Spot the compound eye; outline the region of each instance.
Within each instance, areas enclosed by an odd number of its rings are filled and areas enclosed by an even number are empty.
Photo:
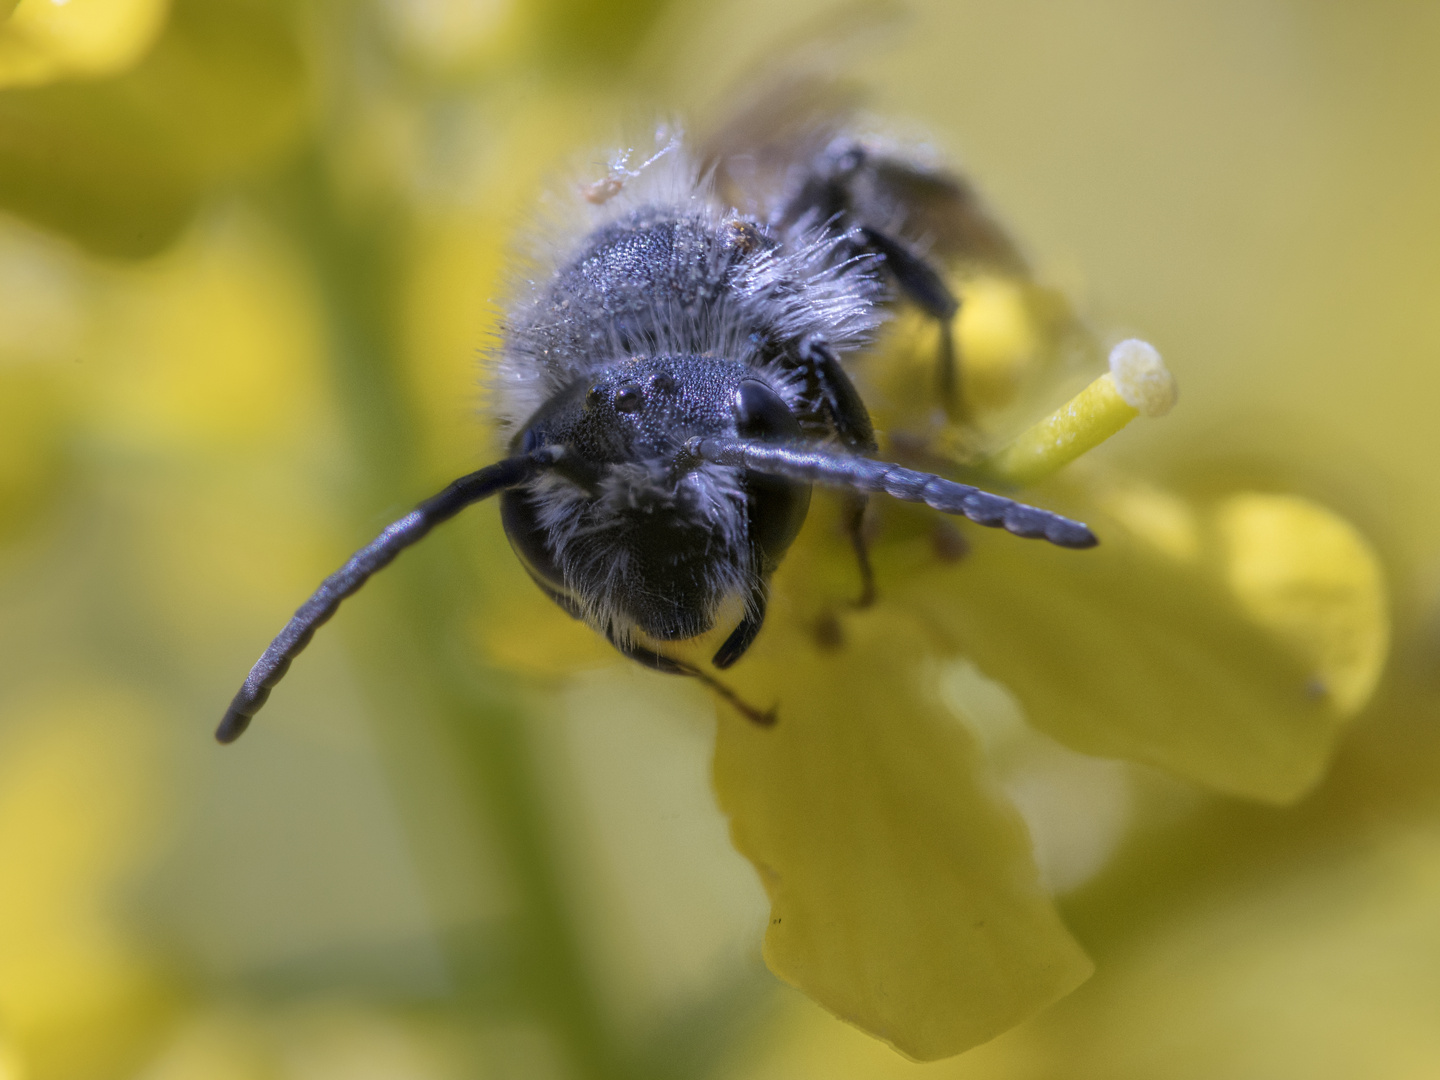
[[[799,422],[782,399],[767,385],[757,380],[743,380],[735,393],[735,412],[739,434],[745,437],[771,440],[797,438],[801,433]]]

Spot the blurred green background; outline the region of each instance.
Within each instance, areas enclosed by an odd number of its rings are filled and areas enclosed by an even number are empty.
[[[753,869],[731,848],[709,784],[714,708],[703,692],[626,666],[538,595],[507,551],[493,506],[474,510],[395,565],[321,635],[250,736],[222,752],[209,732],[261,646],[322,576],[413,502],[496,453],[478,366],[506,288],[505,253],[535,218],[536,203],[653,119],[710,104],[747,64],[825,14],[823,3],[534,0],[12,0],[0,3],[0,637],[0,1078],[817,1077],[1416,1078],[1440,1075],[1440,508],[1434,404],[1440,397],[1440,6],[1415,2],[916,2],[904,24],[854,57],[875,109],[927,130],[962,162],[1053,282],[1105,333],[1137,332],[1158,344],[1184,387],[1180,409],[1105,448],[1111,462],[1141,475],[1260,475],[1336,508],[1370,535],[1389,568],[1397,635],[1390,670],[1317,791],[1285,809],[1214,797],[1141,767],[1086,758],[1029,735],[1031,769],[996,773],[1027,818],[1063,916],[1098,968],[1080,992],[993,1043],[939,1065],[915,1066],[778,983],[759,961],[768,904]]]

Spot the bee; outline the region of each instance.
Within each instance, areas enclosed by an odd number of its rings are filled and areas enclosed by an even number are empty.
[[[903,148],[857,135],[838,117],[817,117],[801,80],[690,148],[677,136],[662,134],[658,151],[634,169],[628,153],[613,158],[608,176],[579,190],[592,224],[509,309],[496,359],[497,418],[510,434],[508,457],[455,481],[387,528],[319,586],[255,663],[216,731],[221,743],[237,739],[320,625],[376,572],[463,508],[498,494],[504,533],[523,567],[548,598],[607,638],[621,654],[654,670],[698,678],[758,723],[774,722],[696,664],[671,655],[670,647],[717,631],[724,636],[710,663],[721,671],[742,659],[763,626],[771,580],[806,518],[814,484],[842,490],[853,500],[852,533],[868,602],[875,594],[858,518],[866,497],[877,493],[1069,548],[1091,547],[1097,540],[1084,524],[974,487],[880,460],[867,408],[847,370],[892,308],[913,303],[938,326],[936,397],[953,414],[962,414],[951,327],[958,305],[936,261],[966,259],[1014,270],[1024,264],[963,179]]]

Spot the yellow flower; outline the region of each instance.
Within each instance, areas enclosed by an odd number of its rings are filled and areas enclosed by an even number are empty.
[[[1341,726],[1368,701],[1387,655],[1389,632],[1384,579],[1376,553],[1354,528],[1329,510],[1293,495],[1242,490],[1189,496],[1093,469],[1044,485],[1033,498],[1089,523],[1102,541],[1095,551],[1069,552],[970,527],[957,546],[953,524],[900,505],[875,504],[870,530],[882,598],[874,611],[851,610],[856,585],[848,541],[834,518],[819,512],[776,579],[774,611],[750,659],[729,677],[750,701],[779,709],[775,731],[754,729],[722,709],[715,782],[739,848],[756,864],[773,902],[765,953],[772,969],[839,1015],[923,1061],[962,1052],[1044,1007],[1083,978],[1088,966],[1040,894],[1024,837],[1008,824],[964,735],[936,703],[943,662],[966,656],[1013,692],[1030,724],[1081,752],[1156,765],[1220,791],[1273,801],[1297,799],[1320,777]],[[881,387],[879,426],[891,445],[917,455],[956,440],[973,448],[970,471],[993,480],[1041,479],[1146,411],[1163,415],[1174,399],[1173,383],[1150,347],[1126,341],[1111,353],[1111,369],[1040,423],[988,456],[979,450],[996,411],[977,408],[966,431],[935,428],[922,374],[931,352],[876,357],[864,377]],[[1035,348],[1045,334],[1019,311],[972,321],[987,328],[985,381],[1017,390],[1045,376]],[[996,378],[995,324],[1013,325],[1011,363],[1027,370]],[[1025,283],[983,286],[981,302],[1023,306]],[[981,711],[961,696],[961,712]]]

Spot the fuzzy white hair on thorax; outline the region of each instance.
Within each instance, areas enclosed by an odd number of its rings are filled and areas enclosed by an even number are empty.
[[[657,150],[633,170],[626,151],[613,158],[601,198],[594,197],[594,184],[570,196],[567,209],[568,241],[535,248],[504,323],[491,394],[501,426],[512,432],[558,391],[608,364],[638,354],[627,323],[643,323],[643,354],[709,354],[759,364],[758,338],[820,339],[842,355],[866,344],[880,322],[878,266],[872,255],[838,256],[848,238],[825,229],[825,222],[781,232],[722,203],[673,128],[657,131]],[[626,267],[640,281],[598,280],[597,253],[605,244],[654,229],[671,229],[675,237],[664,264]],[[729,240],[751,235],[760,249],[732,267]],[[645,274],[658,272],[674,296],[650,286]]]

